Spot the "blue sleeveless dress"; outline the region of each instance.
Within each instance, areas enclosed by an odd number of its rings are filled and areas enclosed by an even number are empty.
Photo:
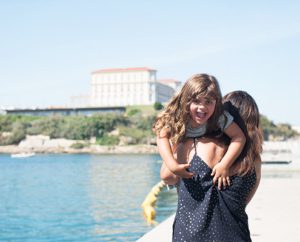
[[[244,176],[231,176],[231,186],[223,190],[218,190],[217,186],[213,186],[213,178],[211,175],[212,169],[199,157],[196,152],[190,163],[189,171],[194,173],[193,179],[181,179],[178,186],[178,205],[173,227],[173,242],[246,242],[251,241],[248,223],[248,218],[245,211],[246,205],[246,199],[256,182],[256,175],[255,170]]]

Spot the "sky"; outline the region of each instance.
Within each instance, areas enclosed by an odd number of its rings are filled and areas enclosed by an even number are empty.
[[[223,94],[236,90],[244,90],[254,97],[262,113],[275,123],[288,123],[292,125],[300,126],[300,1],[295,0],[277,1],[258,0],[248,1],[229,0],[225,1],[217,0],[206,1],[200,0],[181,1],[177,0],[106,0],[51,0],[46,1],[38,0],[0,0],[0,107],[43,107],[68,105],[72,96],[90,93],[91,72],[99,69],[110,68],[145,67],[156,69],[158,79],[172,78],[183,82],[195,73],[207,73],[213,75],[218,79]]]

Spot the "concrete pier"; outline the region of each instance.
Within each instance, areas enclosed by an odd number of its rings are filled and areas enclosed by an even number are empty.
[[[249,224],[253,242],[266,242],[270,241],[275,242],[293,242],[300,241],[300,220],[299,222],[300,214],[300,173],[294,173],[281,173],[282,177],[270,178],[263,178],[259,188],[255,196],[248,206],[247,211],[249,218]]]

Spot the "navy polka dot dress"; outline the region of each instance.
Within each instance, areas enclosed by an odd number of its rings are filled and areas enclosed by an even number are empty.
[[[196,153],[191,161],[189,170],[194,173],[193,179],[181,179],[178,189],[178,206],[173,226],[173,242],[246,242],[251,241],[248,223],[248,218],[245,211],[246,205],[246,199],[256,182],[256,176],[255,171],[245,176],[235,176],[231,177],[231,186],[222,190],[218,190],[217,186],[213,185],[211,173],[211,169]]]

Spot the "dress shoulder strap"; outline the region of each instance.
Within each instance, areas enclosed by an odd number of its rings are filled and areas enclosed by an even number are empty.
[[[193,139],[194,143],[195,154],[197,155],[197,151],[196,147],[197,143],[197,138],[195,138]]]

